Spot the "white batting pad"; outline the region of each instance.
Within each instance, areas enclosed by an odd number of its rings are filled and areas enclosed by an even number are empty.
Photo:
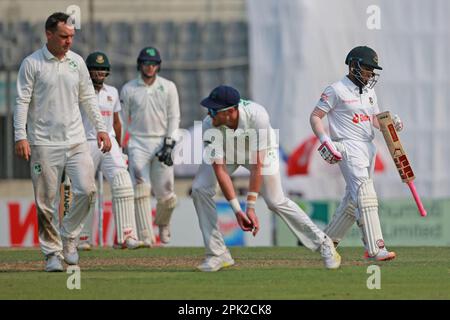
[[[378,212],[378,205],[377,196],[373,184],[373,180],[369,179],[362,183],[358,191],[358,205],[361,217],[358,223],[363,233],[363,239],[367,247],[368,252],[370,256],[375,256],[380,249],[384,248],[384,242],[381,229]]]
[[[149,184],[137,184],[135,187],[135,207],[137,231],[139,239],[143,241],[146,239],[150,239],[154,244],[155,240],[153,231],[152,220],[151,197],[151,190]]]
[[[117,234],[118,243],[122,244],[128,237],[136,238],[135,208],[134,205],[134,191],[129,173],[125,170],[120,170],[114,177],[112,183],[112,202]]]

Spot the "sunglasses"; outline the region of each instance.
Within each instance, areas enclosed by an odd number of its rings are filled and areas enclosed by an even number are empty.
[[[209,115],[213,118],[215,118],[219,112],[223,112],[232,108],[237,107],[234,105],[223,109],[217,110],[218,109],[207,108]]]
[[[158,62],[154,61],[144,61],[143,60],[142,65],[147,66],[158,65]]]

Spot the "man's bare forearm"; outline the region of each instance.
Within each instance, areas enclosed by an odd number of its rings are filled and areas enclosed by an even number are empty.
[[[230,177],[226,169],[226,165],[224,164],[220,164],[214,163],[213,166],[220,187],[226,199],[229,200],[236,198],[236,196],[232,182]]]

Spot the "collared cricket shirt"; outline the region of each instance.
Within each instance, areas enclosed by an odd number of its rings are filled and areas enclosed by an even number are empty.
[[[372,141],[374,137],[374,132],[372,123],[372,116],[380,112],[378,107],[376,94],[373,89],[364,88],[362,94],[359,93],[359,88],[346,76],[342,79],[334,83],[326,88],[316,106],[327,114],[330,130],[330,136],[332,140],[342,140],[347,139],[359,141]]]

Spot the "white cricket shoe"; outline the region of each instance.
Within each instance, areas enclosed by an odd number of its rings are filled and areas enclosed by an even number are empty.
[[[82,242],[78,243],[77,249],[81,251],[91,251],[92,249],[92,248],[89,242]]]
[[[169,243],[170,241],[171,234],[170,233],[170,226],[168,225],[160,225],[159,228],[160,241],[165,244]]]
[[[78,255],[76,239],[74,238],[66,238],[62,237],[64,261],[69,265],[77,265],[79,261],[79,255]]]
[[[323,259],[325,267],[328,269],[338,269],[341,263],[341,257],[334,247],[334,244],[331,239],[327,236],[326,235],[326,239],[322,244],[320,248],[320,253]]]
[[[136,249],[142,246],[143,244],[143,242],[141,241],[139,241],[133,238],[130,237],[126,239],[125,244],[126,248],[131,249]]]
[[[218,271],[223,268],[230,267],[235,264],[235,262],[231,256],[231,255],[227,250],[227,252],[219,256],[207,256],[203,263],[197,266],[197,269],[204,272],[214,272]]]
[[[153,242],[151,238],[146,238],[142,241],[141,242],[141,247],[149,248],[153,247],[154,242]]]
[[[392,260],[396,258],[396,254],[397,253],[388,251],[386,248],[383,248],[379,250],[379,252],[374,256],[370,256],[367,250],[365,252],[363,258],[367,260],[385,261]]]
[[[62,261],[61,263],[62,258],[59,253],[51,253],[53,254],[46,255],[45,259],[46,261],[45,271],[48,272],[61,272],[65,269],[63,269]]]

